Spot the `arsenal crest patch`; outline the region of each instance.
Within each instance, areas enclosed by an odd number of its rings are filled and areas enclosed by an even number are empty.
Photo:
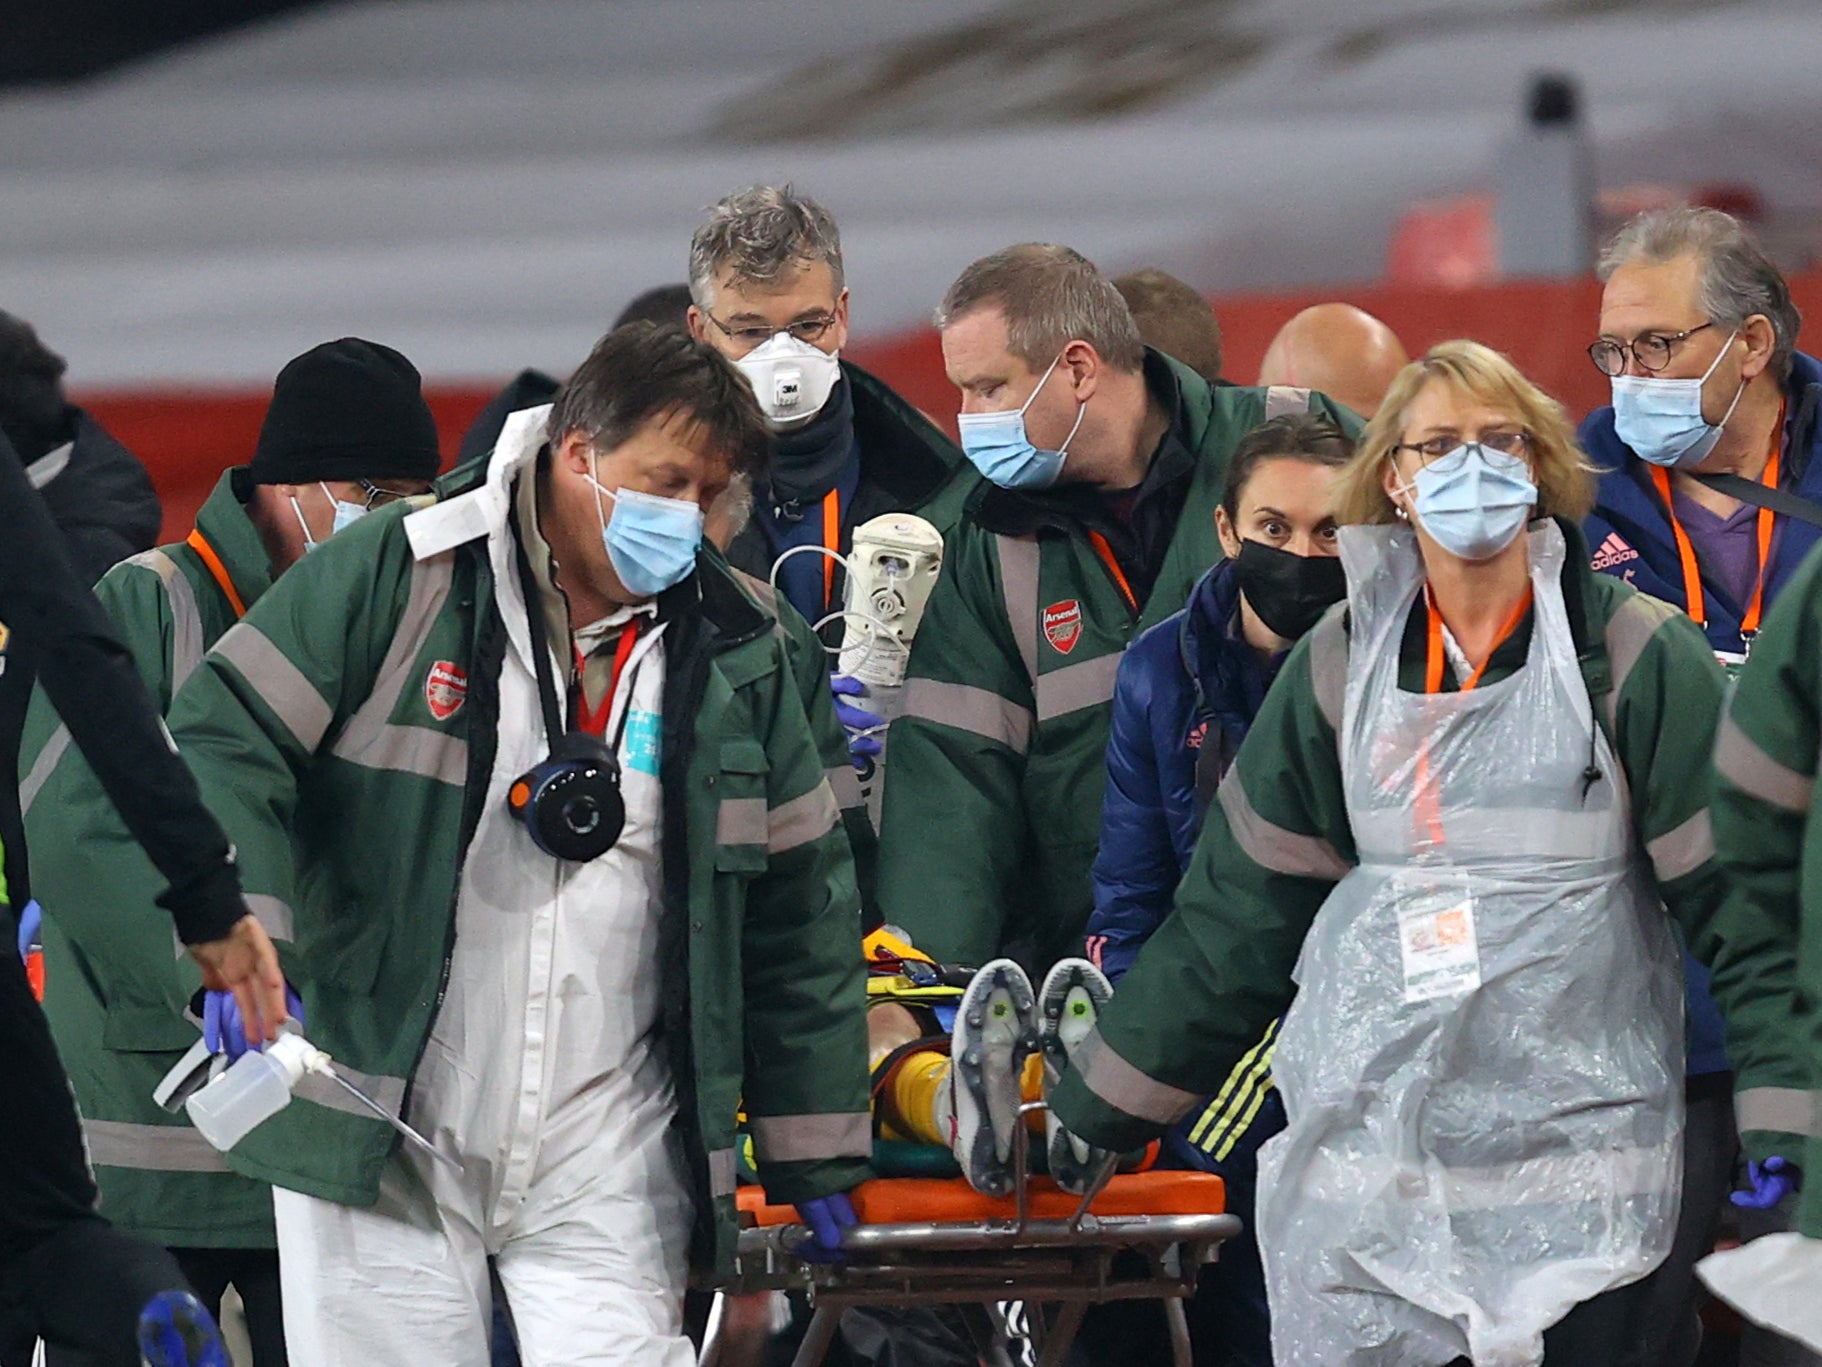
[[[468,683],[465,671],[451,661],[437,661],[431,668],[425,682],[425,699],[432,716],[439,721],[447,721],[459,711],[465,702]]]
[[[1042,612],[1042,624],[1046,638],[1058,652],[1067,655],[1073,650],[1080,637],[1082,625],[1082,617],[1079,601],[1071,599],[1059,602],[1044,608]]]

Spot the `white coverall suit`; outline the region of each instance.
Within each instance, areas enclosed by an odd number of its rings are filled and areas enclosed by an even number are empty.
[[[359,1209],[280,1189],[275,1192],[288,1347],[294,1367],[409,1364],[484,1367],[490,1362],[490,1255],[507,1294],[526,1367],[606,1363],[682,1367],[695,1360],[681,1323],[692,1209],[686,1166],[671,1124],[676,1108],[674,1081],[653,1039],[659,1016],[660,827],[659,730],[664,673],[663,629],[644,631],[618,682],[607,734],[633,709],[619,750],[627,825],[611,851],[587,864],[564,863],[538,850],[505,803],[510,783],[547,756],[524,600],[506,516],[512,478],[532,479],[548,407],[509,419],[481,490],[419,514],[412,541],[422,555],[434,540],[466,541],[484,515],[499,610],[509,637],[501,672],[497,755],[461,880],[448,988],[414,1079],[408,1120],[462,1167],[461,1176],[405,1145],[389,1161],[376,1207]]]

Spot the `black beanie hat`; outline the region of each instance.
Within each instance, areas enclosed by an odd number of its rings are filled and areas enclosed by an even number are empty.
[[[324,480],[393,479],[430,480],[436,478],[441,462],[436,425],[422,396],[419,372],[399,351],[356,337],[321,344],[288,362],[278,375],[251,464],[251,478],[255,484],[300,484]]]

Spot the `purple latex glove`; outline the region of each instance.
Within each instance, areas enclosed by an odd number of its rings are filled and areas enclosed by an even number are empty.
[[[36,900],[29,900],[20,911],[18,926],[18,950],[22,960],[28,957],[34,944],[38,943],[42,924],[42,911]]]
[[[1750,1162],[1748,1168],[1749,1189],[1732,1193],[1731,1202],[1739,1208],[1765,1210],[1775,1208],[1800,1187],[1801,1170],[1781,1156],[1770,1156],[1762,1162]]]
[[[250,1048],[263,1048],[249,1045],[239,1006],[232,993],[224,991],[207,991],[204,995],[204,1041],[211,1053],[225,1053],[230,1062],[236,1061]],[[287,1015],[301,1028],[303,1024],[302,1001],[287,982],[285,993]]]
[[[848,703],[847,698],[866,696],[866,686],[860,681],[849,676],[831,675],[831,686],[838,718],[848,734],[851,759],[856,768],[864,771],[866,760],[881,754],[883,747],[875,732],[886,726],[885,718]]]
[[[806,1262],[840,1262],[845,1256],[841,1249],[842,1231],[860,1223],[849,1196],[846,1192],[797,1203],[798,1214],[812,1232],[813,1237],[797,1245],[794,1251],[796,1256]]]

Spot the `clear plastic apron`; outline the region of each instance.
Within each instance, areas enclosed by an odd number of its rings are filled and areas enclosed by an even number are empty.
[[[1261,1151],[1258,1217],[1279,1367],[1426,1367],[1466,1355],[1480,1367],[1539,1363],[1542,1332],[1577,1303],[1649,1273],[1669,1252],[1679,1203],[1682,1115],[1682,980],[1679,955],[1631,828],[1625,775],[1594,719],[1567,622],[1560,580],[1565,551],[1560,530],[1546,521],[1529,531],[1535,618],[1526,666],[1509,678],[1462,693],[1410,694],[1397,688],[1401,635],[1425,576],[1409,528],[1343,528],[1351,616],[1350,655],[1340,746],[1346,803],[1360,859],[1316,915],[1294,974],[1301,991],[1283,1021],[1273,1069],[1291,1124]]]

